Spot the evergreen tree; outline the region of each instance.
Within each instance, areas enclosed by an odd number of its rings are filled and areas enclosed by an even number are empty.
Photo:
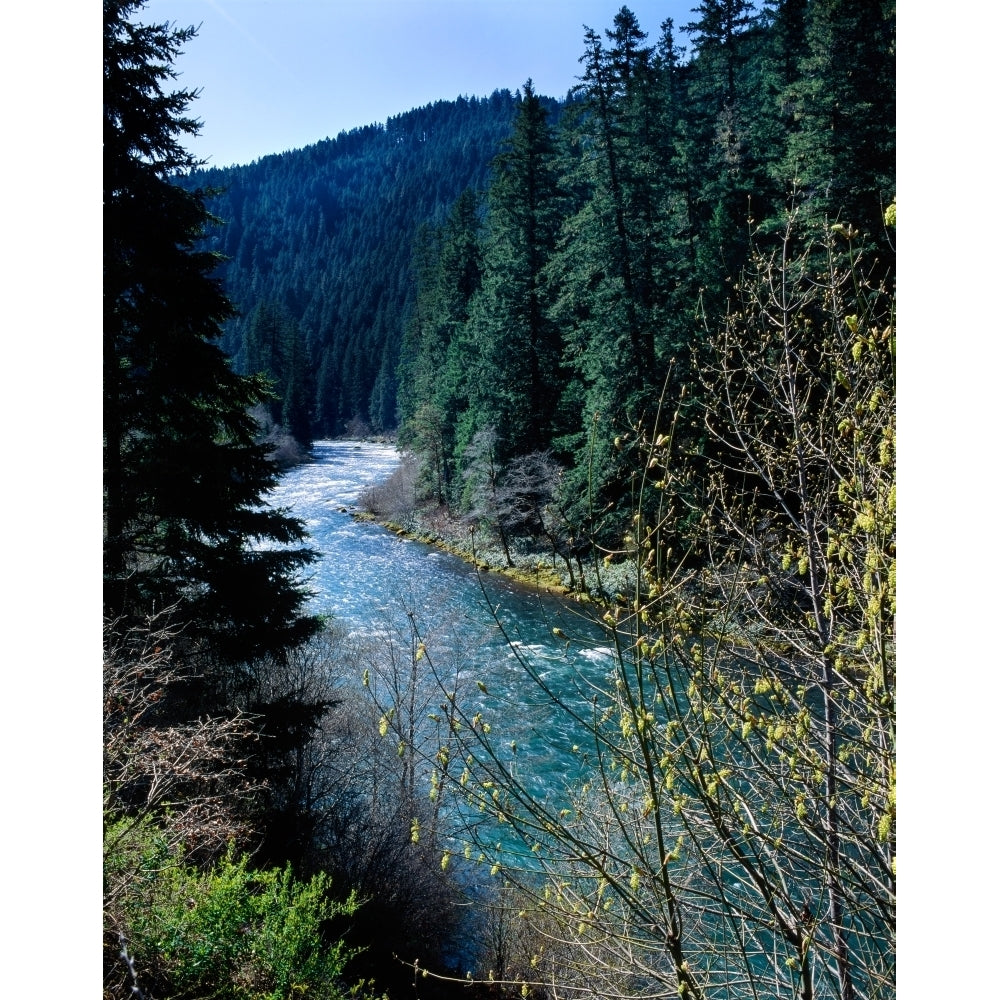
[[[651,173],[647,183],[656,186],[656,217],[649,237],[656,254],[656,303],[657,355],[662,367],[664,361],[677,362],[685,357],[691,335],[693,308],[698,296],[698,284],[695,273],[699,183],[701,179],[688,120],[691,112],[686,87],[686,68],[681,64],[685,49],[676,43],[672,18],[661,24],[661,35],[656,45],[650,89],[653,93],[655,119],[652,140],[653,153]]]
[[[163,89],[176,76],[171,64],[195,30],[133,23],[142,0],[104,0],[104,412],[105,614],[125,622],[170,608],[190,639],[205,640],[220,658],[233,663],[287,650],[314,634],[318,621],[302,613],[306,594],[296,575],[315,556],[302,546],[304,527],[284,512],[267,507],[263,499],[276,481],[276,470],[254,438],[258,427],[248,411],[269,398],[263,378],[235,375],[216,341],[233,308],[213,276],[219,256],[197,248],[210,219],[202,192],[185,190],[171,182],[178,172],[197,165],[180,141],[199,127],[185,112],[195,93]]]
[[[805,27],[807,11],[810,5],[808,0],[764,0],[764,18],[770,29],[770,51],[769,60],[772,64],[774,76],[785,86],[789,86],[799,78],[801,61],[808,53]]]
[[[336,355],[336,348],[329,344],[322,351],[316,382],[315,414],[318,434],[328,437],[335,436],[341,432],[338,426],[339,400],[342,392],[340,359]]]
[[[472,345],[480,366],[473,384],[471,403],[478,431],[494,425],[497,433],[496,448],[501,461],[545,447],[551,439],[561,384],[561,346],[558,328],[547,313],[548,293],[542,273],[553,252],[560,219],[560,198],[555,170],[555,144],[547,113],[529,81],[525,85],[521,106],[508,147],[494,160],[494,179],[489,192],[482,286],[472,304],[470,321]]]
[[[772,231],[776,237],[784,226],[788,195],[792,188],[792,178],[776,167],[781,161],[789,139],[789,130],[797,130],[789,112],[788,92],[801,80],[801,64],[808,50],[804,23],[809,0],[765,0],[761,20],[764,30],[756,64],[750,65],[755,82],[751,85],[757,96],[754,101],[748,138],[754,163],[759,167],[754,179],[758,190],[771,200],[766,214],[758,214],[757,218],[762,224],[762,232]]]
[[[695,50],[700,60],[699,71],[705,75],[715,77],[718,81],[713,89],[721,105],[733,105],[737,98],[737,70],[745,58],[745,54],[739,44],[739,37],[753,24],[754,6],[752,0],[703,0],[692,12],[701,15],[697,20],[685,25],[683,30],[691,34]]]
[[[436,337],[432,344],[427,344],[433,333],[432,323],[435,307],[436,266],[440,249],[440,231],[426,221],[416,230],[411,249],[411,270],[415,287],[414,303],[406,319],[397,370],[400,443],[406,447],[407,427],[426,397],[425,385],[429,378],[427,359],[436,357]]]
[[[706,289],[704,300],[713,321],[724,312],[728,294],[727,279],[741,270],[748,247],[747,234],[748,218],[765,210],[761,204],[762,183],[753,142],[754,125],[760,116],[761,86],[753,71],[754,7],[750,0],[704,0],[693,12],[701,16],[682,29],[690,35],[696,56],[690,79],[691,122],[700,156],[699,172],[703,177],[700,193],[701,221],[697,261],[698,284]]]
[[[305,342],[297,323],[291,323],[284,345],[284,368],[281,386],[282,404],[281,423],[298,442],[307,447],[311,445],[313,439],[312,426],[313,401],[315,396],[314,380]]]
[[[452,490],[460,485],[457,475],[462,455],[474,433],[469,416],[469,395],[475,365],[466,325],[472,300],[480,286],[482,274],[479,203],[475,194],[468,189],[459,197],[444,225],[436,230],[427,226],[421,231],[415,253],[419,284],[417,300],[404,347],[404,360],[400,367],[400,382],[405,399],[400,439],[404,447],[412,445],[426,457],[424,489],[439,503],[453,502]]]
[[[587,510],[616,506],[625,487],[621,454],[610,443],[652,410],[663,378],[657,363],[657,301],[662,299],[664,269],[657,244],[662,204],[657,165],[658,108],[652,86],[654,78],[653,51],[632,12],[623,6],[607,34],[608,49],[596,31],[586,28],[579,103],[567,129],[571,145],[579,152],[564,181],[577,197],[577,210],[564,222],[548,274],[555,288],[551,314],[561,327],[567,367],[575,373],[577,383],[565,386],[564,401],[583,399],[575,434],[553,444],[572,453],[572,468],[565,481],[573,514],[584,525]]]
[[[387,342],[383,348],[379,369],[372,391],[369,403],[369,417],[372,428],[376,433],[384,433],[395,427],[397,423],[396,405],[397,385],[395,371],[396,367],[395,360],[398,355],[399,347],[397,343]]]
[[[804,19],[808,52],[799,60],[800,77],[789,85],[781,97],[792,119],[787,144],[787,155],[780,171],[782,179],[800,190],[812,218],[842,221],[886,249],[883,213],[895,196],[895,0],[823,0],[809,4]]]
[[[298,323],[284,310],[270,303],[260,303],[251,315],[246,345],[246,362],[250,373],[267,375],[274,392],[270,407],[271,418],[282,426],[301,444],[307,447],[312,443],[313,410],[316,391],[306,345]]]
[[[601,256],[606,260],[611,284],[619,288],[611,297],[620,300],[622,313],[616,326],[626,334],[627,341],[618,348],[638,378],[643,381],[652,374],[652,342],[648,330],[643,328],[637,284],[633,221],[628,195],[630,187],[628,169],[629,157],[639,151],[624,132],[625,100],[632,90],[631,84],[640,61],[645,62],[649,51],[639,44],[645,37],[630,11],[623,7],[616,19],[616,31],[606,33],[616,45],[610,53],[603,47],[599,34],[588,28],[585,37],[586,51],[581,60],[585,67],[582,88],[589,105],[588,126],[592,128],[595,154],[588,162],[595,171],[594,199],[591,204],[596,208],[599,231],[606,229],[611,237]]]

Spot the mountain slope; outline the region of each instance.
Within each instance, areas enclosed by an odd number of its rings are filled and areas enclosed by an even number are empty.
[[[396,419],[395,371],[406,313],[411,303],[410,257],[414,233],[424,221],[440,223],[463,189],[483,190],[488,186],[490,162],[511,130],[520,97],[505,90],[483,99],[467,98],[436,102],[299,150],[268,156],[248,165],[195,171],[180,183],[220,191],[208,204],[223,224],[209,235],[208,246],[229,258],[219,273],[240,315],[227,326],[223,345],[240,371],[253,367],[254,310],[262,306],[281,317],[284,333],[304,342],[313,432],[319,436],[342,434],[345,422],[358,418],[379,430],[392,428]],[[271,370],[281,394],[284,372]]]

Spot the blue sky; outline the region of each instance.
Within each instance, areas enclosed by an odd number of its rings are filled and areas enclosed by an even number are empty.
[[[204,123],[201,136],[187,143],[189,150],[216,167],[248,162],[269,153],[298,148],[345,130],[375,122],[439,99],[486,95],[499,88],[517,89],[530,76],[537,92],[561,98],[577,80],[585,24],[601,32],[611,27],[622,0],[150,0],[137,19],[202,27],[176,63],[181,85],[203,91],[191,109]],[[659,38],[661,21],[672,16],[679,41],[688,41],[677,29],[692,20],[697,0],[636,0],[628,4],[652,42]]]

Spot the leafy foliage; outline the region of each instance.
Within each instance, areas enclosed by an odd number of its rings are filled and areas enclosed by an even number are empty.
[[[329,878],[320,874],[303,883],[295,879],[290,868],[253,871],[246,856],[238,857],[231,849],[207,871],[186,864],[182,847],[170,848],[154,827],[146,825],[126,839],[117,838],[117,847],[105,857],[106,879],[128,874],[130,890],[118,903],[119,930],[139,987],[152,996],[238,1000],[283,1000],[303,994],[334,1000],[358,995],[343,982],[343,969],[354,953],[341,942],[326,944],[324,929],[332,919],[352,916],[358,905],[353,896],[337,904],[328,898]],[[119,828],[112,826],[108,834],[114,841]]]

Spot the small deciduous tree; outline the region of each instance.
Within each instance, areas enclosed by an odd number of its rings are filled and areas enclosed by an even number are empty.
[[[178,665],[170,651],[177,634],[164,624],[164,619],[153,619],[120,639],[117,626],[108,626],[104,663],[104,813],[106,821],[118,824],[114,841],[128,839],[133,828],[150,819],[160,824],[168,849],[185,843],[190,851],[209,855],[220,852],[230,840],[247,842],[249,806],[264,789],[248,777],[247,754],[256,734],[246,716],[177,722],[169,706],[171,690],[191,679],[191,667]],[[117,890],[114,885],[105,886],[112,901]]]
[[[589,712],[549,692],[553,705],[573,715],[580,736],[574,751],[588,756],[584,780],[569,795],[540,798],[479,727],[468,726],[480,780],[472,798],[530,848],[531,870],[507,873],[537,898],[538,931],[572,947],[553,974],[556,992],[607,997],[774,997],[851,999],[895,995],[895,533],[894,296],[852,252],[847,227],[828,229],[811,242],[792,214],[778,250],[754,250],[726,322],[709,336],[695,363],[701,383],[695,405],[706,434],[706,454],[684,453],[668,426],[643,438],[637,512],[624,545],[636,569],[634,592],[603,615],[616,654],[606,690],[594,689]]]
[[[478,640],[466,623],[456,618],[440,621],[432,631],[423,632],[416,614],[402,601],[395,615],[388,608],[374,638],[359,642],[351,655],[357,686],[351,693],[345,684],[345,704],[330,717],[326,743],[317,748],[340,773],[335,785],[351,790],[331,817],[323,853],[368,902],[355,923],[372,940],[365,960],[380,983],[404,989],[406,970],[398,961],[418,961],[422,967],[455,972],[455,961],[478,948],[470,928],[469,902],[460,870],[466,862],[455,840],[456,818],[444,790],[461,780],[464,765],[458,749],[460,680],[473,662]]]
[[[358,908],[353,897],[335,904],[326,896],[332,880],[321,873],[305,883],[294,880],[290,867],[256,870],[237,852],[258,839],[251,821],[267,789],[252,777],[249,757],[259,738],[247,715],[176,722],[170,704],[174,689],[190,679],[191,663],[178,664],[170,654],[176,637],[166,613],[121,637],[121,626],[109,626],[104,665],[104,996],[203,996],[210,986],[214,997],[285,997],[300,989],[334,1000],[349,994],[341,978],[351,953],[342,943],[327,940],[328,921]]]
[[[466,483],[464,497],[468,509],[467,517],[474,527],[482,525],[495,532],[503,551],[507,566],[513,565],[510,549],[508,520],[502,516],[500,508],[499,483],[501,472],[497,456],[498,435],[495,428],[491,425],[477,431],[466,451],[463,474]]]

